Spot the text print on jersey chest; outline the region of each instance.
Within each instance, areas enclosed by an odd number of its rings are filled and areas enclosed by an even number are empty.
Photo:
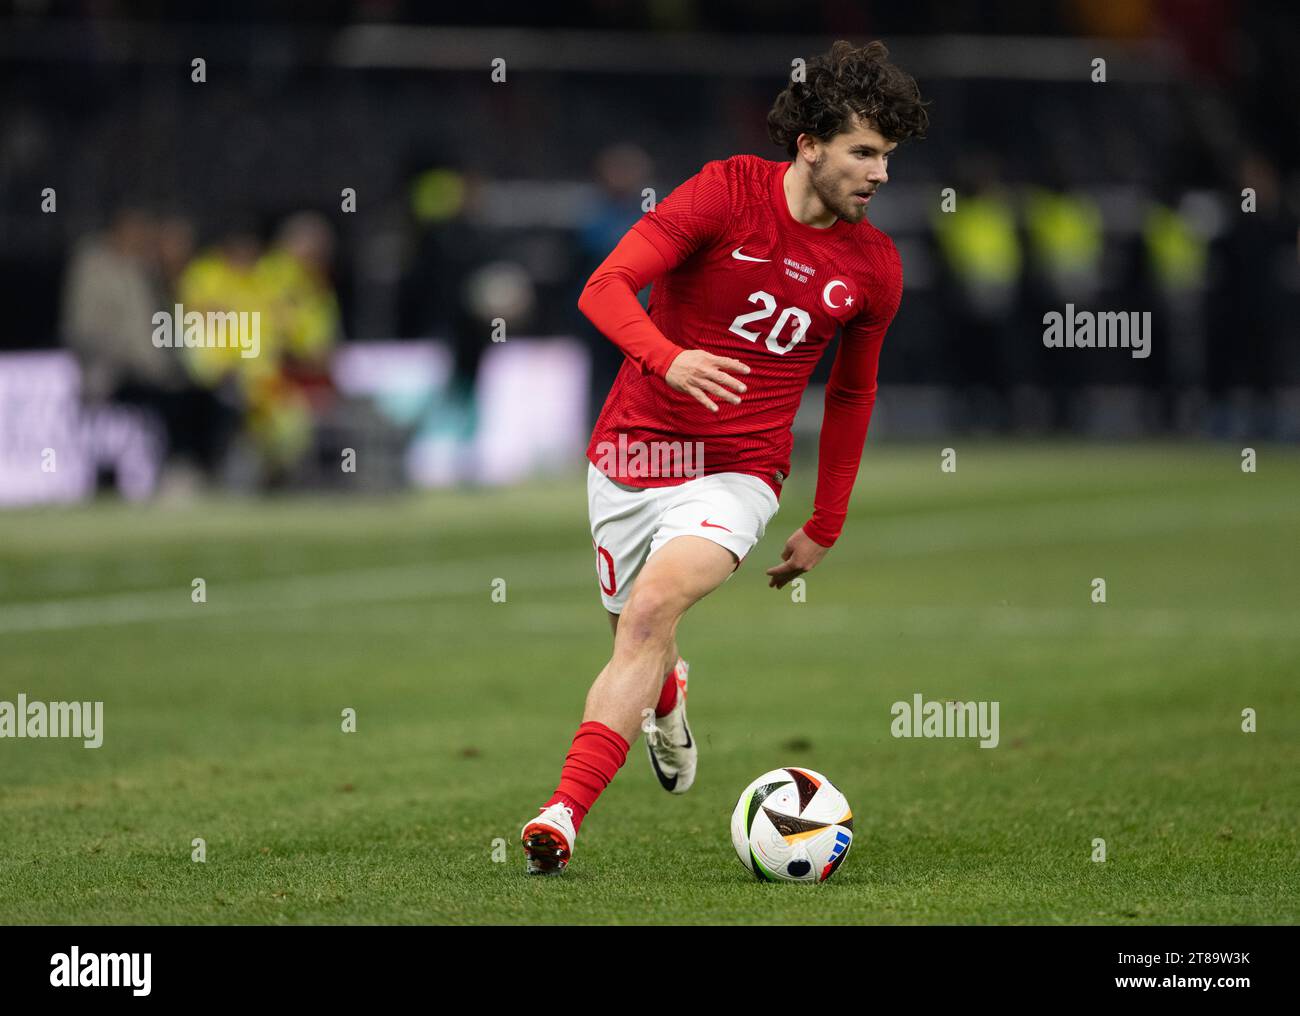
[[[763,280],[769,290],[775,287],[773,277],[790,280],[802,286],[819,287],[823,281],[834,276],[836,268],[799,250],[797,245],[794,251],[786,250],[783,245],[761,236],[751,236],[742,244],[728,243],[717,253],[724,269],[745,279]]]
[[[817,269],[811,265],[799,259],[788,256],[782,256],[779,260],[786,276],[802,284],[807,284],[812,277],[816,275]],[[777,261],[776,256],[758,256],[753,252],[760,246],[750,242],[750,252],[746,252],[744,244],[738,246],[733,249],[730,256],[733,260],[755,264],[771,264]]]
[[[812,277],[816,275],[816,269],[810,265],[791,257],[783,257],[782,262],[786,276],[802,284],[807,284]]]

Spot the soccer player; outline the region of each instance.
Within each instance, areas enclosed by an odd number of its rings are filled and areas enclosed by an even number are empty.
[[[785,543],[780,563],[768,569],[769,586],[778,589],[816,566],[840,535],[874,403],[880,345],[902,298],[902,267],[893,242],[867,220],[868,206],[886,180],[889,156],[901,141],[923,136],[929,120],[914,79],[892,64],[880,41],[860,48],[839,40],[778,96],[767,118],[770,138],[792,158],[778,163],[747,154],[707,163],[632,227],[587,282],[578,307],[626,356],[594,429],[587,456],[589,513],[601,596],[614,632],[613,655],[592,686],[556,790],[521,833],[529,874],[558,874],[568,865],[585,815],[626,760],[631,742],[645,729],[651,766],[666,791],[683,794],[696,778],[697,748],[686,721],[687,666],[676,645],[676,626],[687,609],[729,579],[770,523],[790,468],[791,426],[809,377],[838,330],[842,336],[827,385],[813,514]],[[648,315],[636,294],[653,281]]]

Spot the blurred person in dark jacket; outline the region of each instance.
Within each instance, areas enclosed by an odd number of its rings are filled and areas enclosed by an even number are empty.
[[[581,257],[576,285],[578,291],[630,227],[649,209],[643,205],[643,189],[649,185],[654,165],[648,154],[637,145],[624,143],[606,147],[596,156],[595,173],[600,195],[579,230],[577,239]],[[580,334],[587,338],[592,357],[592,371],[590,387],[589,425],[594,425],[596,417],[624,359],[623,352],[593,329],[584,316],[578,315],[575,325]],[[569,303],[576,309],[576,298]]]
[[[1218,283],[1212,310],[1215,325],[1207,351],[1207,386],[1211,404],[1211,432],[1216,438],[1278,437],[1277,389],[1300,381],[1294,339],[1300,276],[1297,216],[1284,205],[1277,166],[1265,155],[1257,152],[1247,154],[1237,166],[1238,192],[1250,188],[1255,210],[1247,212],[1242,206],[1251,198],[1242,196],[1229,210],[1229,228],[1213,251],[1211,273]]]

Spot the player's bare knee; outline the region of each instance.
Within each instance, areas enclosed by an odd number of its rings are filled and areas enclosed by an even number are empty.
[[[665,653],[673,639],[676,624],[683,610],[682,598],[662,583],[651,583],[635,585],[620,619],[617,636],[621,639],[626,634],[627,638],[637,643],[651,641],[660,642]]]

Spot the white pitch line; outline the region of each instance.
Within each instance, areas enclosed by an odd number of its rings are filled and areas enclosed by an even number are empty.
[[[1242,608],[1231,611],[1202,608],[1123,608],[1105,613],[1107,607],[918,606],[887,607],[837,604],[802,604],[788,613],[764,612],[762,625],[800,636],[842,635],[884,637],[894,634],[931,639],[1005,639],[1009,637],[1057,637],[1074,635],[1096,637],[1151,638],[1185,638],[1199,636],[1225,639],[1300,638],[1293,612]],[[588,627],[591,619],[571,608],[529,603],[512,607],[506,620],[515,629],[555,632]]]
[[[446,599],[489,594],[492,579],[500,577],[517,586],[521,567],[528,569],[524,587],[540,572],[547,572],[547,585],[577,583],[563,573],[581,559],[574,554],[551,552],[458,562],[337,571],[285,578],[208,583],[206,604],[191,603],[188,583],[175,588],[16,604],[0,605],[0,634],[71,629],[86,627],[181,620],[202,620],[204,615],[306,609],[324,606],[392,602],[414,599]],[[594,581],[594,570],[584,581]]]
[[[487,581],[498,576],[517,586],[520,567],[549,571],[547,586],[586,584],[593,577],[569,578],[582,556],[578,552],[525,554],[513,557],[330,572],[289,578],[239,581],[210,587],[208,604],[191,604],[188,587],[0,605],[0,634],[162,621],[199,619],[196,609],[215,615],[421,599],[450,599],[481,594]],[[1028,518],[1023,511],[1008,513],[1004,506],[933,510],[913,516],[854,520],[862,529],[854,560],[934,557],[959,551],[1012,546],[1049,546],[1067,538],[1072,541],[1115,538],[1114,514],[1121,514],[1123,537],[1250,525],[1294,516],[1295,506],[1283,498],[1253,504],[1249,518],[1240,518],[1235,503],[1200,506],[1196,509],[1133,516],[1141,496],[1100,499],[1082,523],[1074,517],[1067,528],[1051,516],[1052,504],[1037,505]],[[1001,631],[1013,633],[1026,619],[994,609],[985,620]],[[1237,634],[1275,627],[1255,614],[1245,614],[1237,620]],[[1204,630],[1193,625],[1187,629],[1152,612],[1144,620],[1148,630]],[[1074,622],[1058,616],[1053,622],[1063,631],[1073,630]],[[1205,627],[1224,626],[1225,616],[1205,617]],[[922,626],[931,622],[914,615],[903,624]],[[1043,618],[1028,622],[1028,628],[1043,629]]]

